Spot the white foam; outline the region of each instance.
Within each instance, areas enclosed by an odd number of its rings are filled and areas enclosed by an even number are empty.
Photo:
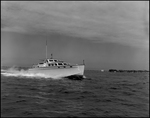
[[[48,76],[42,73],[38,73],[34,74],[36,73],[32,73],[30,72],[29,74],[28,70],[21,69],[20,72],[18,69],[14,68],[10,68],[7,70],[1,70],[1,74],[4,76],[5,76],[9,77],[7,76],[19,77],[33,78],[51,78],[53,77],[49,76]],[[62,79],[60,78],[53,78],[54,79]]]

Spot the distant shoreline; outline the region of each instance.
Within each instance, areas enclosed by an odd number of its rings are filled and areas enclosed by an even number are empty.
[[[138,72],[149,72],[149,70],[121,70],[113,69],[109,69],[109,72],[135,72],[133,73]]]

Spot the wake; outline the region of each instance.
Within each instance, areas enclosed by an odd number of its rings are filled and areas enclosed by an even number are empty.
[[[4,70],[5,69],[1,69],[1,75],[9,77],[9,76],[12,77],[18,77],[33,78],[47,78],[58,79],[62,79],[60,78],[53,78],[42,73],[35,73],[37,74],[33,73],[27,71],[29,70],[25,70],[23,69],[19,70],[18,68],[12,67],[11,68]]]

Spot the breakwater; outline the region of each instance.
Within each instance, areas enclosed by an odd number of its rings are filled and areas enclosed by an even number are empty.
[[[109,69],[109,72],[150,72],[147,70],[121,70],[113,69]]]

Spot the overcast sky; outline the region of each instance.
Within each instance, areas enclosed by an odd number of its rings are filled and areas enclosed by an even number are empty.
[[[59,59],[73,63],[81,63],[84,58],[86,65],[86,69],[107,69],[111,68],[122,69],[149,69],[149,1],[110,1],[64,1],[1,1],[1,61],[2,65],[24,65],[22,66],[38,63],[41,59],[45,58],[45,44],[46,38],[48,41],[48,57],[53,52],[54,57]]]

